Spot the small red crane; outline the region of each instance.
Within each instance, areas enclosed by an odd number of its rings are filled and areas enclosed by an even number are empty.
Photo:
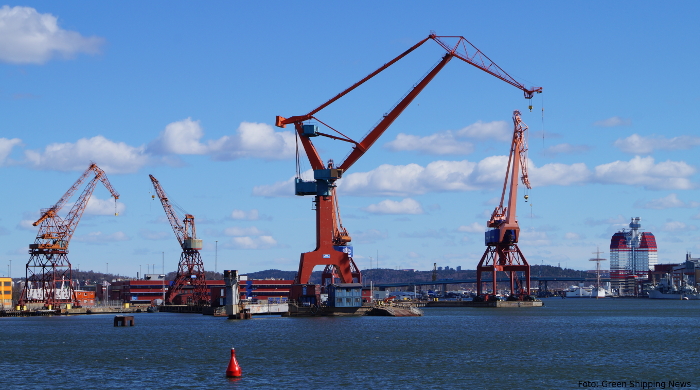
[[[191,302],[185,302],[200,305],[210,302],[209,295],[207,290],[205,273],[200,251],[202,247],[202,240],[196,238],[195,217],[190,214],[186,214],[182,222],[171,204],[167,195],[154,175],[149,175],[155,190],[167,216],[171,226],[182,249],[176,276],[165,297],[165,303],[172,304],[176,297],[184,292],[185,287],[192,286]]]
[[[299,269],[295,278],[295,285],[307,285],[315,265],[326,265],[322,278],[332,280],[337,273],[342,283],[361,282],[361,274],[352,258],[352,249],[347,244],[352,240],[340,222],[337,198],[335,192],[336,182],[377,140],[452,58],[458,58],[510,84],[523,91],[526,99],[531,99],[535,93],[543,92],[541,87],[528,88],[514,79],[462,36],[438,36],[432,31],[430,35],[345,90],[307,114],[285,118],[280,116],[276,116],[276,126],[284,128],[287,124],[293,124],[314,172],[314,181],[303,181],[299,175],[299,160],[297,155],[297,177],[295,181],[295,195],[315,195],[316,225],[317,242],[315,250],[301,254]],[[419,47],[428,40],[433,40],[447,51],[440,62],[409,91],[390,112],[384,115],[377,125],[359,143],[315,117],[320,111],[377,75]],[[345,160],[336,167],[332,160],[324,164],[311,140],[318,135],[351,143],[354,147]],[[338,135],[320,132],[316,124],[303,123],[314,119]],[[293,287],[289,298],[296,299],[302,295],[308,295],[311,302],[313,293],[301,294],[302,289]],[[456,39],[456,43],[452,45],[447,44],[446,40]]]
[[[40,226],[34,244],[29,245],[30,258],[26,266],[25,284],[19,300],[21,307],[30,304],[42,303],[47,307],[57,308],[63,304],[70,304],[78,306],[79,302],[74,292],[72,280],[72,267],[67,255],[69,244],[98,181],[102,182],[115,200],[119,199],[119,195],[112,187],[104,171],[98,167],[94,162],[89,167],[59,200],[56,204],[49,208],[41,210],[41,216],[32,226]],[[94,175],[68,213],[65,218],[61,218],[58,213],[91,173]]]
[[[485,232],[485,243],[487,247],[477,267],[477,293],[478,299],[491,299],[482,294],[482,272],[492,272],[492,296],[497,295],[497,272],[502,271],[506,272],[510,279],[510,296],[521,300],[530,295],[530,267],[518,246],[519,234],[520,230],[516,216],[518,180],[517,175],[521,172],[521,182],[529,189],[531,188],[527,170],[527,146],[524,133],[529,129],[521,120],[520,113],[517,109],[513,114],[514,129],[509,158],[500,203],[493,212],[486,226],[492,229]],[[525,281],[524,289],[517,276],[517,272],[523,272]],[[506,208],[504,206],[505,192],[508,187],[509,195]]]

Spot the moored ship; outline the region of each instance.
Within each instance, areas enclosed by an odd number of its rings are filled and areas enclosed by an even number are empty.
[[[672,281],[670,274],[666,274],[662,280],[649,292],[649,299],[664,299],[687,300],[700,300],[700,294],[695,287],[692,286],[687,283],[687,277],[684,278],[679,288]]]

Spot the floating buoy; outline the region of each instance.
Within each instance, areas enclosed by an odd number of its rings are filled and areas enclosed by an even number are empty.
[[[235,349],[233,347],[231,350],[231,356],[230,361],[226,370],[226,376],[229,377],[240,377],[242,376],[242,372],[240,367],[236,359],[235,353]]]

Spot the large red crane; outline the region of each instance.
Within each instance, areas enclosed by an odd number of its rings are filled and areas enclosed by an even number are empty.
[[[154,175],[149,175],[157,195],[164,209],[171,226],[182,249],[176,276],[165,297],[165,302],[169,304],[173,303],[176,297],[184,292],[185,288],[192,288],[191,302],[185,302],[199,305],[209,303],[209,295],[207,291],[205,273],[200,251],[202,247],[202,240],[196,238],[195,217],[187,213],[182,221],[173,208],[167,195]]]
[[[352,251],[348,245],[350,237],[339,222],[339,215],[335,190],[335,182],[365,153],[452,58],[458,58],[510,84],[523,91],[526,98],[531,99],[534,94],[543,91],[538,87],[528,88],[514,79],[462,36],[441,36],[431,33],[430,35],[328,101],[306,114],[287,118],[276,116],[276,126],[283,127],[289,124],[293,124],[314,172],[314,181],[304,181],[299,176],[299,168],[295,184],[295,195],[315,195],[317,245],[314,251],[302,253],[295,283],[302,285],[308,284],[313,268],[318,265],[325,265],[324,277],[337,273],[342,283],[361,282],[361,274],[351,256]],[[380,73],[419,47],[428,40],[433,40],[447,51],[440,62],[399,101],[359,143],[320,120],[316,115],[323,109]],[[310,138],[322,136],[351,143],[354,147],[347,158],[337,167],[331,160],[324,164]],[[337,135],[320,132],[318,125],[305,123],[314,120],[336,133]],[[455,43],[451,45],[445,41],[457,39]]]
[[[113,189],[104,171],[92,162],[89,167],[59,200],[56,204],[49,208],[41,210],[41,217],[32,225],[40,227],[34,243],[29,245],[30,258],[26,266],[26,274],[25,285],[18,303],[22,306],[29,304],[42,304],[47,307],[56,308],[62,305],[78,305],[78,301],[73,289],[71,264],[67,257],[69,244],[98,181],[102,183],[110,192],[115,201],[119,198],[119,194]],[[94,174],[77,200],[73,205],[65,218],[58,216],[59,212],[90,174]]]
[[[531,189],[527,169],[527,146],[525,135],[528,128],[521,120],[520,112],[516,110],[513,114],[514,129],[510,152],[500,203],[493,212],[486,225],[491,229],[485,232],[485,243],[487,247],[477,267],[477,293],[478,299],[490,299],[497,294],[497,272],[506,272],[510,279],[510,296],[521,300],[529,297],[530,289],[530,266],[518,246],[519,234],[520,230],[516,215],[518,184],[518,174],[521,174],[520,179],[527,189]],[[490,272],[492,277],[492,295],[490,296],[482,293],[482,276],[483,272]],[[524,288],[517,275],[518,271],[524,273]],[[507,188],[509,192],[506,208],[503,206]]]

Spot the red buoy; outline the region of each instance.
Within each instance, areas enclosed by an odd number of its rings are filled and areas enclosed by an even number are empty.
[[[229,377],[240,377],[242,376],[242,372],[240,367],[236,359],[235,353],[235,349],[233,347],[231,350],[231,356],[230,361],[226,370],[226,376]]]

